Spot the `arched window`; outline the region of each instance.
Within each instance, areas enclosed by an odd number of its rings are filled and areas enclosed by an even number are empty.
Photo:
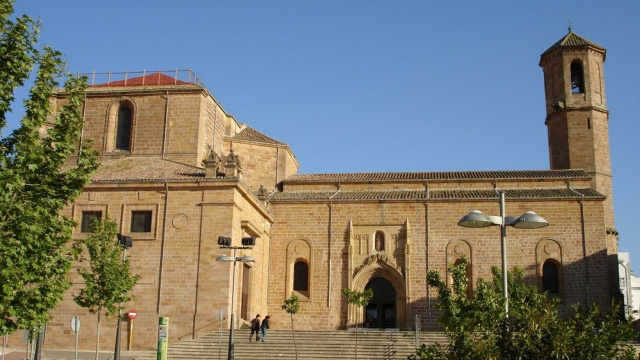
[[[118,110],[117,121],[115,144],[115,149],[120,150],[127,150],[127,151],[131,149],[131,136],[132,112],[130,107],[124,106],[120,106]]]
[[[543,291],[554,294],[559,294],[559,271],[558,266],[553,260],[548,260],[543,264],[542,273],[543,280],[542,278]]]
[[[293,290],[296,291],[306,292],[309,291],[309,268],[307,263],[303,261],[297,261],[294,265],[294,275]]]
[[[571,74],[571,83],[572,93],[584,93],[585,91],[584,75],[584,71],[582,63],[578,60],[574,60],[571,64],[570,68]]]

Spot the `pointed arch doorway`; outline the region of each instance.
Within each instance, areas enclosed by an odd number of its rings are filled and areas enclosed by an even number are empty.
[[[382,329],[387,328],[396,328],[396,291],[391,282],[384,278],[380,277],[374,277],[369,281],[365,287],[365,289],[371,289],[374,294],[366,308],[365,317],[365,326],[372,328],[378,328]]]

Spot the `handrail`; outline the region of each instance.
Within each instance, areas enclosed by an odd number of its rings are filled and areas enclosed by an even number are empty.
[[[202,330],[211,326],[217,323],[221,323],[223,321],[227,319],[226,317],[223,317],[222,321],[220,319],[216,319],[216,320],[201,327],[186,334],[179,337],[178,336],[178,341],[180,341],[187,337],[188,336],[192,336],[192,338],[195,338],[195,334],[201,330]]]

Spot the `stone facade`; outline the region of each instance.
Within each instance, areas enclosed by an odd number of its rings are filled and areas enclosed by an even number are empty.
[[[570,32],[540,57],[545,79],[551,170],[517,171],[336,174],[297,174],[298,163],[289,146],[235,120],[204,86],[159,73],[92,86],[87,90],[83,139],[91,139],[103,162],[92,183],[64,213],[81,224],[85,215],[97,211],[117,221],[121,233],[133,237],[134,246],[126,253],[140,279],[134,290],[135,298],[125,307],[137,311],[132,349],[153,349],[156,345],[158,316],[170,316],[169,343],[229,326],[230,307],[233,302],[238,327],[257,314],[270,315],[275,328],[288,328],[291,322],[279,306],[292,293],[299,295],[302,305],[295,327],[304,330],[335,330],[366,323],[375,327],[413,329],[418,323],[422,329],[437,329],[436,291],[427,285],[427,271],[437,270],[443,273],[462,256],[470,257],[470,279],[490,278],[492,267],[501,263],[500,231],[496,228],[470,229],[455,225],[463,215],[477,209],[487,214],[499,214],[499,192],[505,193],[507,215],[519,215],[531,209],[546,219],[550,226],[534,230],[508,229],[507,266],[524,268],[526,282],[561,298],[565,307],[575,303],[609,303],[617,288],[617,250],[613,211],[603,65],[606,50]],[[72,315],[82,315],[81,348],[95,343],[95,319],[71,300],[82,284],[74,268],[72,272],[73,288],[58,306],[47,329],[47,347],[73,347],[74,337],[68,325]],[[367,310],[348,306],[340,289],[374,289],[374,298]],[[236,251],[219,248],[217,238],[230,237],[234,246],[240,246],[242,237],[255,237],[256,246]],[[103,322],[101,349],[113,349],[115,320]],[[235,264],[215,261],[220,254],[254,257],[255,262]],[[143,232],[131,225],[134,215],[143,211],[151,216]],[[52,100],[55,108],[65,102],[65,93]],[[125,318],[122,337],[128,337],[130,321]],[[582,74],[571,70],[576,58],[581,64]],[[73,236],[86,236],[78,226]],[[10,342],[20,341],[16,334]]]
[[[495,188],[506,189],[508,214],[518,214],[533,209],[553,225],[537,230],[509,230],[507,252],[509,266],[519,266],[525,270],[525,281],[542,289],[542,266],[548,259],[556,262],[560,269],[560,296],[566,303],[587,302],[585,271],[586,262],[592,270],[589,275],[589,283],[594,285],[587,300],[607,303],[609,298],[607,264],[609,254],[604,247],[604,218],[603,197],[589,190],[590,178],[564,178],[557,172],[558,178],[496,179],[509,174],[495,172],[488,179],[467,181],[461,185],[458,174],[451,174],[451,179],[424,183],[423,179],[402,181],[404,189],[397,189],[398,181],[371,185],[376,174],[366,174],[367,178],[350,183],[344,178],[325,185],[326,192],[318,188],[310,192],[303,175],[284,181],[284,191],[272,197],[271,202],[276,221],[272,228],[272,256],[286,253],[291,243],[306,242],[312,251],[301,258],[310,264],[310,295],[301,297],[303,304],[297,327],[301,329],[346,328],[357,318],[348,315],[348,310],[340,291],[343,286],[363,290],[371,278],[381,277],[389,281],[396,290],[396,327],[413,328],[416,314],[422,317],[422,328],[434,328],[437,314],[434,310],[435,290],[427,287],[426,272],[432,269],[446,275],[448,267],[464,254],[470,258],[472,278],[490,278],[491,266],[499,265],[501,260],[500,233],[497,228],[469,229],[455,226],[460,217],[475,208],[487,214],[499,214],[499,205]],[[270,281],[269,311],[275,323],[286,324],[286,315],[276,308],[290,292],[291,272],[296,258],[288,256],[271,266],[271,279],[287,279],[287,281]],[[567,181],[571,181],[571,187],[585,195],[583,219],[578,197],[567,188]],[[385,247],[380,251],[376,250],[374,242],[377,232],[385,234]],[[583,253],[581,224],[585,224],[586,258]],[[381,193],[368,199],[363,197],[377,191]],[[328,182],[332,176],[325,176],[324,182]]]

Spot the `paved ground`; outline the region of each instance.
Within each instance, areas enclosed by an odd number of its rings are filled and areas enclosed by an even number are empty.
[[[42,356],[41,360],[75,360],[76,356],[75,351],[49,350],[43,350]],[[28,359],[26,349],[15,349],[7,348],[3,357],[1,345],[0,348],[0,360],[23,360]],[[138,356],[151,353],[152,352],[138,351],[121,351],[120,360],[132,360]],[[77,360],[95,360],[95,351],[78,351]],[[99,360],[109,360],[113,359],[113,352],[101,352],[99,356]]]

